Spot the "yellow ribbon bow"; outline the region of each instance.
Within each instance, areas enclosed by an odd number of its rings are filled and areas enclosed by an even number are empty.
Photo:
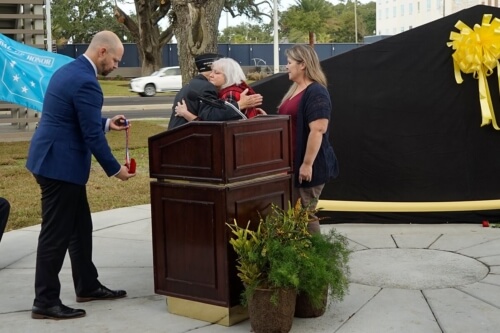
[[[492,20],[492,14],[485,14],[482,21],[482,25],[475,24],[473,30],[461,21],[458,21],[455,26],[461,33],[451,31],[450,38],[451,41],[447,43],[447,47],[452,47],[455,51],[452,56],[453,58],[455,78],[457,83],[461,84],[463,81],[460,71],[466,74],[472,73],[474,78],[478,79],[479,95],[482,118],[482,122],[481,126],[487,125],[491,123],[496,130],[500,130],[496,122],[489,89],[486,77],[492,74],[499,63],[500,53],[500,21],[497,17]],[[498,80],[500,86],[500,74],[497,69]]]

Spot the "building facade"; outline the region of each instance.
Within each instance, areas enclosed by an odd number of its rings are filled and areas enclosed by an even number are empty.
[[[48,0],[0,0],[0,33],[18,42],[41,49],[47,49],[46,40],[46,36],[47,16],[45,12]],[[39,119],[39,114],[33,110],[16,104],[0,101],[0,113],[3,117],[0,118],[0,133],[15,130],[31,131],[35,129]]]
[[[499,7],[499,0],[376,0],[376,35],[394,35],[441,18],[459,11],[468,8],[478,5],[485,5]]]
[[[16,41],[38,48],[47,49],[45,37],[46,33],[45,27],[46,25],[46,19],[45,9],[46,5],[45,0],[0,0],[0,33]]]

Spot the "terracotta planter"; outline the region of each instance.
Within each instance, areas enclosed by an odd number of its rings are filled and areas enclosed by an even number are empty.
[[[304,294],[297,295],[295,310],[295,317],[304,318],[309,318],[320,317],[325,313],[327,304],[328,296],[328,288],[326,288],[324,293],[324,297],[320,306],[321,307],[317,307],[313,306],[309,299],[308,295]]]
[[[253,295],[248,302],[248,310],[251,326],[254,333],[286,333],[290,331],[293,323],[295,306],[297,295],[296,290],[292,289],[277,289],[277,303],[275,304],[271,303],[271,298],[276,291],[269,289],[256,289]]]

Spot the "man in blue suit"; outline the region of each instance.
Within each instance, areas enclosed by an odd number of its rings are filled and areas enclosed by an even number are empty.
[[[90,175],[91,155],[95,157],[108,176],[114,176],[122,180],[127,180],[135,175],[129,173],[127,167],[121,165],[114,157],[105,137],[107,130],[123,130],[127,128],[125,117],[120,115],[110,119],[101,118],[103,95],[96,75],[107,75],[118,67],[124,52],[123,45],[115,34],[109,31],[101,31],[94,36],[85,54],[56,71],[50,81],[45,95],[41,120],[31,142],[26,166],[33,174],[41,190],[42,222],[37,251],[35,285],[35,298],[32,310],[32,319],[68,319],[82,317],[86,314],[84,310],[67,307],[60,301],[60,283],[58,275],[62,267],[66,251],[69,251],[77,302],[114,299],[127,296],[125,290],[109,290],[98,281],[98,272],[92,260],[92,220],[86,193],[86,184]]]

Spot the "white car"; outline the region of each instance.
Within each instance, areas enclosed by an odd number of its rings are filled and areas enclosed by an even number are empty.
[[[140,95],[149,97],[154,96],[157,92],[174,91],[179,91],[182,87],[182,79],[179,66],[169,67],[162,68],[148,76],[131,79],[129,87],[129,91],[136,92]]]

